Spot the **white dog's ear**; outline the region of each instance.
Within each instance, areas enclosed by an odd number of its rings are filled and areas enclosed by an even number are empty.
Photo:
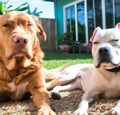
[[[117,25],[116,23],[116,28],[120,29],[120,23],[118,23]]]
[[[98,26],[94,31],[92,36],[90,38],[90,42],[92,42],[96,34],[99,30],[101,30],[100,26],[99,28]]]

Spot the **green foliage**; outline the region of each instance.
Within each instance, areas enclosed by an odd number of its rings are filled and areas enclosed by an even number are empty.
[[[29,6],[28,2],[26,2],[20,5],[16,8],[12,9],[13,5],[8,5],[9,1],[10,0],[8,0],[5,2],[0,1],[0,15],[4,14],[11,11],[25,11],[30,14],[31,14],[30,8],[30,4]]]
[[[27,2],[24,3],[13,9],[12,10],[13,5],[9,5],[8,2],[9,4],[9,0],[5,1],[7,2],[0,1],[0,15],[4,14],[11,11],[23,11],[29,14],[32,14],[38,17],[39,17],[40,13],[42,13],[42,11],[38,12],[35,10],[38,8],[34,8],[36,9],[32,12],[31,12],[29,3]]]
[[[67,32],[66,33],[60,34],[58,36],[58,42],[59,44],[64,43],[73,44],[74,40],[73,39],[73,33]]]
[[[14,9],[12,10],[17,11],[25,11],[29,14],[31,14],[30,7],[29,3],[27,2],[26,2],[22,4],[21,5]]]

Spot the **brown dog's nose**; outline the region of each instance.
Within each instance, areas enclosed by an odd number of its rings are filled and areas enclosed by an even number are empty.
[[[28,42],[27,36],[23,35],[14,35],[13,38],[13,42],[17,45],[26,45]]]

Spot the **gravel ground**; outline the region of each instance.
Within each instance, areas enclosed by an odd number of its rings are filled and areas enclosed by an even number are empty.
[[[58,114],[56,115],[72,115],[73,111],[76,110],[79,104],[81,97],[83,93],[83,92],[79,90],[75,90],[73,91],[69,91],[61,92],[62,97],[63,98],[59,100],[55,100],[51,99],[51,106],[53,110]],[[10,102],[0,103],[0,115],[36,115],[37,108],[36,110],[36,108],[33,104],[31,100],[27,100],[23,102]],[[111,115],[108,112],[115,104],[117,100],[117,99],[112,100],[100,99],[94,102],[94,103],[90,105],[89,111],[89,115]]]

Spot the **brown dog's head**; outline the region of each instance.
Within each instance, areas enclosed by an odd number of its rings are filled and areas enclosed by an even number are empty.
[[[120,66],[120,23],[118,23],[115,28],[106,29],[102,29],[99,27],[96,28],[93,34],[93,35],[90,40],[92,41],[92,53],[94,61],[95,67],[98,68],[102,67],[103,68],[107,70],[111,70],[112,72],[113,68],[118,69]]]
[[[35,52],[39,46],[38,34],[40,34],[43,39],[46,40],[46,35],[39,20],[35,17],[28,14],[26,14],[22,12],[10,12],[6,14],[5,14],[0,17],[0,48],[1,52],[0,53],[0,57],[4,56],[4,58],[8,58],[6,59],[10,60],[17,57],[25,57],[29,59],[33,58],[33,56]]]

